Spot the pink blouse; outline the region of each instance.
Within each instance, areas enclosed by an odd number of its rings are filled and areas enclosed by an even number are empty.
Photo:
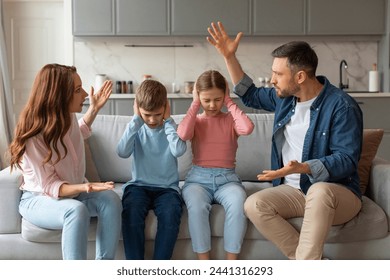
[[[85,162],[84,139],[88,138],[91,134],[91,130],[82,118],[77,121],[75,114],[73,114],[70,128],[63,139],[64,143],[67,148],[67,156],[54,165],[50,164],[56,160],[57,156],[53,151],[52,160],[48,163],[42,165],[43,161],[47,154],[47,149],[45,145],[41,134],[29,139],[26,144],[26,150],[23,156],[21,164],[24,181],[20,189],[47,195],[58,199],[60,186],[65,183],[72,184],[78,184],[86,182],[85,175]],[[64,149],[59,142],[58,147],[61,155],[64,155]]]
[[[236,153],[238,146],[237,140],[240,135],[248,135],[253,131],[254,125],[247,115],[231,100],[227,105],[228,113],[222,113],[217,116],[212,117],[204,116],[197,114],[200,107],[200,101],[193,101],[184,118],[179,124],[177,132],[180,138],[185,141],[190,139],[193,155],[193,164],[203,167],[226,168],[235,168],[235,163]]]

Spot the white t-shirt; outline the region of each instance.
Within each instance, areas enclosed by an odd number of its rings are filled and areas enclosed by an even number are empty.
[[[316,98],[303,102],[296,102],[295,113],[291,118],[290,122],[285,125],[284,132],[285,140],[282,147],[283,163],[285,167],[289,161],[294,160],[301,162],[302,156],[303,145],[307,130],[309,126],[310,122],[310,107]],[[299,189],[300,174],[296,173],[285,176],[284,183],[293,187]]]

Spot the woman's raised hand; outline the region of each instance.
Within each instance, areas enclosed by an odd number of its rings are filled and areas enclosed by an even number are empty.
[[[90,105],[98,111],[102,108],[109,98],[112,92],[112,81],[110,80],[105,80],[102,86],[96,94],[94,94],[94,89],[92,86],[89,95]]]

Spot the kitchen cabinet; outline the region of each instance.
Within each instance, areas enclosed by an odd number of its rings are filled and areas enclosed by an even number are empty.
[[[305,0],[271,0],[273,1],[265,0],[253,0],[253,6],[252,35],[304,35],[305,31]]]
[[[191,95],[188,95],[188,97],[173,98],[169,98],[170,102],[171,110],[172,114],[186,114],[188,109],[189,108],[191,104],[193,99]],[[238,97],[234,96],[232,98],[233,100],[243,112],[248,113],[267,113],[266,111],[253,109],[245,106]],[[223,111],[227,112],[227,110],[224,106]]]
[[[110,98],[105,105],[99,112],[99,114],[106,115],[126,115],[130,116],[134,114],[133,108],[135,95],[133,94],[112,94]],[[168,94],[168,99],[170,103],[171,111],[171,115],[185,114],[190,106],[192,102],[192,95],[188,94]],[[246,113],[266,113],[266,111],[253,109],[243,105],[239,98],[235,96],[232,96],[234,102]],[[84,104],[82,112],[85,113],[89,106],[89,100],[87,99]]]
[[[325,1],[321,0],[308,0],[307,31],[307,35],[380,35],[385,33],[386,6],[386,0],[329,0]]]
[[[170,0],[72,0],[72,28],[74,36],[124,36],[141,35],[146,36],[165,35],[169,35],[169,14]]]
[[[134,103],[134,98],[130,98],[132,99],[121,99],[111,100],[113,103],[113,110],[112,114],[115,115],[130,115],[130,116],[134,114],[134,107],[133,109]]]
[[[211,0],[172,0],[171,8],[172,12],[171,25],[171,35],[209,35],[207,29],[210,25],[211,22],[221,21],[231,35],[234,35],[241,31],[248,35],[250,31],[250,4],[251,0]]]
[[[73,35],[78,36],[106,36],[115,35],[114,8],[115,0],[72,0],[72,21]]]
[[[222,21],[229,35],[233,36],[242,31],[247,37],[254,36],[295,36],[318,35],[382,35],[385,31],[386,10],[387,4],[386,0],[288,0],[168,0],[72,0],[73,36],[208,36],[207,28],[213,22]]]
[[[240,97],[234,96],[232,99],[238,106],[242,111],[248,114],[253,113],[271,113],[266,111],[265,110],[261,110],[255,109],[245,106],[239,98]]]
[[[379,128],[384,129],[384,135],[378,150],[377,155],[390,161],[390,126],[388,109],[390,105],[390,97],[354,97],[357,102],[362,110],[363,114],[363,120],[364,128]],[[370,94],[376,94],[375,92]]]
[[[103,115],[110,115],[114,114],[114,104],[113,100],[108,100],[104,106],[101,109],[98,114]],[[88,99],[83,103],[82,113],[86,113],[89,107],[89,101]]]
[[[126,115],[130,116],[134,114],[133,106],[134,104],[134,97],[132,98],[123,98],[119,99],[111,98],[107,102],[101,109],[98,114],[103,115]],[[88,99],[84,102],[83,106],[82,113],[86,112],[89,106],[89,101]]]
[[[169,35],[169,14],[170,0],[116,0],[116,35],[142,35],[146,36],[161,35]]]
[[[181,114],[186,114],[188,109],[189,108],[191,104],[193,99],[192,98],[171,98],[170,101],[171,110],[171,114],[176,114],[174,115]]]

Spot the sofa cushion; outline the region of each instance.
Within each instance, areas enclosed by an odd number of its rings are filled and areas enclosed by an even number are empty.
[[[23,179],[20,169],[15,169],[10,173],[10,166],[0,171],[0,225],[0,234],[9,234],[20,233],[21,229],[21,217],[18,210],[21,195],[21,191],[18,187],[22,183]],[[17,185],[15,184],[17,181]]]
[[[124,159],[119,157],[116,152],[117,145],[127,125],[132,118],[128,116],[98,115],[92,125],[92,134],[88,139],[89,145],[91,149],[93,159],[101,180],[103,181],[126,182],[131,179],[131,159],[129,158]]]
[[[363,134],[363,141],[361,155],[358,165],[358,172],[360,180],[360,187],[362,194],[365,194],[369,182],[369,178],[372,162],[376,154],[382,139],[384,133],[384,129],[364,129]]]
[[[331,243],[360,241],[385,237],[388,233],[387,217],[382,209],[370,199],[364,196],[361,210],[355,218],[343,225],[332,226],[328,235],[326,242]],[[61,242],[61,230],[49,230],[38,227],[23,219],[22,222],[22,237],[28,241],[39,242]],[[211,208],[210,217],[211,233],[213,237],[224,237],[224,229],[225,211],[221,205],[215,204]],[[146,220],[145,236],[146,240],[154,240],[157,229],[157,219],[152,210],[150,210]],[[248,196],[256,192],[273,186],[269,183],[251,182],[242,182],[245,188]],[[188,224],[188,214],[186,208],[184,208],[178,239],[190,239]],[[266,239],[261,235],[249,220],[245,237],[245,239],[260,240]],[[88,238],[92,241],[96,239],[96,235],[97,218],[92,218]],[[302,221],[302,217],[287,220],[300,232]],[[122,198],[122,184],[116,184],[115,191]]]
[[[326,242],[332,243],[360,241],[381,238],[387,236],[388,232],[387,218],[382,208],[366,196],[363,196],[362,201],[362,207],[358,215],[347,223],[340,225],[332,226],[327,238]]]
[[[93,159],[92,154],[90,149],[88,140],[85,140],[84,143],[85,151],[86,171],[85,177],[86,177],[89,182],[99,182],[101,181],[96,167]]]
[[[123,159],[116,154],[116,147],[132,116],[98,115],[95,120],[92,126],[92,134],[88,141],[96,168],[102,181],[126,182],[131,179],[131,158]],[[257,180],[256,175],[265,169],[269,169],[270,165],[272,126],[274,118],[274,114],[247,114],[255,124],[255,129],[251,135],[238,137],[238,148],[236,158],[236,171],[242,180]],[[179,170],[179,179],[184,180],[192,164],[192,157],[191,142],[187,140],[187,150],[184,155],[178,158]],[[173,118],[178,125],[185,115],[172,115]]]
[[[192,165],[192,154],[191,141],[186,141],[187,148],[185,153],[181,156],[178,159],[179,180],[184,181],[188,172],[190,169]],[[181,114],[183,115],[178,115],[172,116],[177,124],[181,122],[185,115]]]
[[[248,114],[248,117],[253,121],[255,128],[251,134],[246,136],[240,136],[238,139],[238,148],[236,156],[236,171],[242,180],[247,181],[257,181],[257,174],[261,173],[263,170],[270,169],[271,163],[271,153],[272,131],[274,119],[274,114]]]
[[[124,159],[119,157],[116,152],[117,145],[132,117],[128,116],[98,115],[95,120],[92,126],[92,134],[88,141],[91,151],[93,160],[101,180],[103,181],[126,182],[131,179],[131,157]],[[190,141],[187,141],[187,150],[185,154],[178,158],[179,170],[179,179],[184,180],[186,175],[192,164],[192,153]],[[184,115],[177,115],[172,116],[177,124],[181,121]],[[79,118],[82,115],[78,115]]]

